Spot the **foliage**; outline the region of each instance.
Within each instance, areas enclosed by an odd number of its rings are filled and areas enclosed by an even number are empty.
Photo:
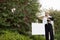
[[[0,27],[2,31],[0,31],[0,40],[38,40],[39,39],[39,40],[43,40],[44,38],[40,36],[34,36],[34,37],[30,38],[30,36],[22,35],[22,34],[25,34],[28,33],[28,31],[31,31],[30,29],[31,29],[31,24],[32,22],[35,22],[36,16],[35,15],[37,12],[39,12],[39,8],[40,6],[39,3],[37,2],[38,0],[4,0],[4,2],[0,2]],[[8,30],[2,30],[2,29],[8,29]],[[13,31],[12,30],[16,30],[17,32]],[[10,28],[12,29],[11,31],[9,30]],[[20,32],[18,33],[18,32]],[[14,9],[14,10],[13,9]],[[17,30],[18,30],[18,31]],[[20,33],[20,34],[19,34]]]
[[[35,35],[30,37],[32,38],[30,39],[37,40],[45,40],[45,37],[41,35]]]
[[[55,38],[58,40],[60,40],[60,11],[55,10],[51,10],[53,11],[50,11],[51,15],[54,17],[54,21],[55,33]]]
[[[36,17],[35,14],[40,11],[38,10],[39,6],[39,2],[38,4],[37,0],[5,0],[5,1],[0,3],[0,27],[3,28],[18,28],[18,30],[24,33],[28,31],[30,31],[31,27],[31,22],[35,22]],[[14,9],[14,10],[13,11],[13,9]]]
[[[21,35],[17,32],[15,32],[17,31],[13,32],[9,30],[1,30],[0,33],[0,40],[29,40],[31,39],[27,36]],[[1,34],[2,33],[4,34]]]

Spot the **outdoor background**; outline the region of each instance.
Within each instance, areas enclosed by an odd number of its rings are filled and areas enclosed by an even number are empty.
[[[0,40],[45,40],[45,37],[41,35],[36,35],[38,36],[34,35],[34,37],[31,33],[31,24],[32,22],[36,22],[36,19],[40,20],[38,21],[41,22],[41,20],[36,17],[36,13],[40,13],[42,11],[40,9],[42,5],[37,1],[39,0],[0,0]],[[56,10],[55,11],[52,7],[52,9],[49,9],[50,13],[54,18],[54,23],[55,31],[55,35],[54,35],[56,40],[60,40],[60,11]]]

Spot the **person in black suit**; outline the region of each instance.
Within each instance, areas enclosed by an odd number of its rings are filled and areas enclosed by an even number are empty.
[[[45,24],[45,34],[46,40],[49,40],[49,34],[50,36],[50,40],[54,40],[53,30],[52,25],[50,22],[51,22],[51,19],[48,19],[47,22],[47,24]]]

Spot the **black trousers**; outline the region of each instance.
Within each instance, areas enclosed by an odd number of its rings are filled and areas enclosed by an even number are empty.
[[[49,34],[50,36],[50,40],[54,40],[53,30],[50,31],[46,30],[45,33],[46,40],[49,40]]]
[[[53,24],[47,23],[49,24],[45,24],[45,34],[46,40],[49,40],[49,34],[50,36],[50,40],[54,40],[53,30],[52,25]]]

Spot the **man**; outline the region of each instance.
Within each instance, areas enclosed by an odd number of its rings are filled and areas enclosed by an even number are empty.
[[[43,20],[43,21],[44,26],[47,22],[48,17],[48,13],[46,12],[45,11],[45,15],[42,20]]]
[[[50,36],[50,40],[54,40],[53,30],[51,22],[51,19],[47,19],[47,24],[45,24],[45,32],[46,40],[49,40],[49,34]]]

